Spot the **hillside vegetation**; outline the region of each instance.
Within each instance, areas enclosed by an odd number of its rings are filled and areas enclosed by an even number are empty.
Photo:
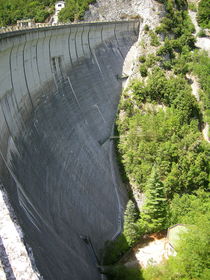
[[[29,0],[0,0],[0,26],[5,26],[9,25],[16,24],[17,20],[26,19],[33,19],[37,22],[44,22],[54,11],[54,4],[57,0],[41,0],[37,1]]]
[[[17,20],[26,19],[33,19],[37,22],[45,22],[54,12],[54,5],[57,0],[10,0],[4,1],[6,0],[0,0],[0,27],[10,25],[16,24]],[[59,15],[59,20],[62,22],[68,22],[80,19],[83,19],[84,14],[87,9],[89,4],[95,2],[95,0],[66,0],[66,8],[62,9]]]
[[[199,2],[198,9],[198,21],[199,25],[203,28],[210,28],[210,1],[208,0],[202,0]]]
[[[84,14],[87,9],[89,4],[96,2],[96,0],[67,0],[66,2],[66,6],[64,9],[63,8],[59,14],[59,21],[63,22],[67,22],[76,20],[80,20],[83,19]]]
[[[157,28],[152,31],[147,25],[144,30],[151,38],[150,44],[156,47],[156,54],[150,54],[139,57],[140,65],[139,69],[142,79],[134,80],[124,92],[120,101],[118,118],[116,124],[116,128],[120,140],[116,143],[124,180],[126,184],[130,184],[132,190],[139,193],[144,192],[146,198],[141,212],[137,207],[131,191],[129,203],[125,212],[123,234],[114,242],[108,244],[105,257],[105,264],[113,264],[131,247],[140,241],[143,234],[157,232],[177,223],[184,223],[193,226],[191,231],[183,237],[176,257],[172,257],[161,266],[151,267],[143,271],[128,270],[122,277],[121,266],[114,266],[112,271],[108,271],[110,279],[133,279],[159,280],[168,279],[209,279],[210,271],[209,255],[210,241],[209,234],[210,208],[209,185],[210,163],[210,146],[203,138],[201,131],[204,121],[209,121],[210,58],[203,52],[195,49],[194,27],[188,15],[186,0],[167,0],[161,1],[165,6],[166,14]],[[190,81],[186,77],[187,73],[198,76],[201,87],[201,101],[198,103],[192,92]]]

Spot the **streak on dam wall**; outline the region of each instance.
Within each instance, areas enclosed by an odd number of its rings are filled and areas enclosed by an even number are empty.
[[[0,172],[1,180],[8,193],[14,209],[25,234],[25,238],[33,250],[38,269],[46,280],[96,280],[101,278],[96,268],[96,258],[90,244],[86,244],[81,236],[89,236],[99,259],[105,242],[112,239],[120,232],[123,209],[127,198],[122,186],[114,157],[112,144],[109,138],[111,134],[122,87],[120,77],[125,56],[138,37],[139,21],[123,21],[117,22],[78,24],[14,32],[0,35]]]

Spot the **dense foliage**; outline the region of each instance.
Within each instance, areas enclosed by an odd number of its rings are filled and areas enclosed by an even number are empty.
[[[131,181],[138,185],[140,191],[147,191],[147,179],[154,165],[158,165],[160,175],[165,187],[166,197],[172,198],[174,193],[188,193],[200,187],[206,189],[208,188],[208,174],[209,170],[208,163],[208,149],[206,144],[202,140],[198,127],[200,116],[199,108],[195,99],[191,94],[191,90],[186,80],[181,77],[172,77],[166,78],[162,70],[156,69],[149,77],[146,84],[141,82],[136,82],[132,85],[133,101],[125,93],[119,109],[126,111],[126,117],[122,120],[118,120],[118,128],[121,134],[127,136],[122,138],[119,145],[119,149],[122,155],[124,165],[127,175]],[[171,107],[160,107],[150,102],[160,102]],[[148,101],[151,105],[147,106]]]
[[[203,104],[204,116],[204,120],[208,122],[210,125],[210,57],[209,57],[203,52],[194,52],[194,54],[192,57],[191,63],[189,65],[190,68],[193,72],[195,74],[198,76],[202,91],[201,93],[200,91],[201,99]]]
[[[139,236],[139,231],[136,222],[138,220],[139,216],[135,205],[132,201],[133,200],[129,200],[124,216],[124,234],[126,237],[126,239],[129,247],[130,246],[132,245],[138,240]]]
[[[140,226],[144,231],[145,232],[155,232],[161,230],[163,225],[165,224],[166,216],[166,200],[165,195],[164,186],[159,176],[159,170],[158,170],[154,167],[149,178],[147,183],[146,200],[144,204],[143,209],[141,216]]]
[[[55,0],[38,0],[40,1],[34,0],[11,0],[3,1],[5,0],[0,0],[0,26],[4,26],[8,25],[15,24],[17,20],[26,19],[33,19],[37,22],[43,22],[53,13]]]
[[[89,4],[95,2],[95,0],[67,0],[66,2],[66,6],[64,9],[63,8],[59,14],[59,21],[63,22],[67,22],[76,20],[83,19],[84,14],[87,9]]]
[[[151,37],[150,44],[156,48],[156,54],[139,57],[140,66],[139,71],[143,79],[133,81],[128,89],[123,93],[119,107],[119,114],[116,124],[120,138],[117,145],[120,160],[125,172],[126,184],[128,179],[131,185],[135,187],[135,191],[144,192],[146,196],[142,211],[135,215],[134,205],[130,200],[126,210],[124,232],[117,240],[118,247],[112,242],[115,254],[114,262],[118,261],[116,255],[121,256],[125,250],[140,239],[144,234],[165,229],[177,223],[184,223],[192,226],[187,235],[183,235],[179,247],[177,257],[172,257],[163,265],[156,267],[151,267],[143,272],[143,278],[147,280],[184,279],[208,279],[210,274],[209,269],[209,222],[210,198],[208,194],[209,186],[210,162],[210,146],[203,138],[201,132],[204,121],[209,121],[210,79],[210,58],[203,52],[196,50],[194,45],[195,39],[193,35],[194,27],[187,13],[187,0],[162,0],[166,9],[166,15],[156,30],[156,34],[146,25],[144,31]],[[186,77],[187,72],[198,77],[201,87],[200,100],[199,104],[192,94],[191,82]],[[142,279],[141,272],[136,270],[134,279]],[[124,245],[121,251],[120,242]],[[126,279],[131,279],[128,275]]]
[[[170,257],[167,263],[156,267],[149,267],[144,272],[144,280],[164,280],[181,279],[179,280],[188,279],[193,279],[195,280],[200,279],[204,280],[209,279],[210,273],[210,257],[209,259],[210,251],[210,238],[209,234],[210,226],[209,219],[210,221],[210,198],[209,194],[202,191],[199,191],[192,195],[184,195],[180,198],[177,194],[170,206],[171,210],[171,222],[175,223],[179,222],[194,226],[189,227],[188,232],[183,235],[179,242],[177,250],[177,257]]]
[[[106,273],[109,277],[109,280],[143,280],[142,273],[138,269],[132,268],[128,268],[122,265],[115,265],[117,266],[109,267],[106,272]]]
[[[201,27],[206,28],[210,28],[210,1],[208,0],[201,0],[198,5],[198,22]]]
[[[5,0],[0,0],[0,27],[9,25],[16,24],[17,20],[26,19],[33,19],[37,22],[45,22],[54,12],[54,5],[57,0],[11,0],[3,1]],[[86,10],[87,10],[89,4],[95,2],[95,0],[65,0],[66,4],[65,8],[60,11],[59,16],[59,20],[62,22],[67,22],[82,19]]]

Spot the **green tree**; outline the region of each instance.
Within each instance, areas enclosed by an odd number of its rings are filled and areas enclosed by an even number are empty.
[[[167,207],[165,195],[164,190],[164,186],[160,179],[158,174],[158,170],[154,167],[148,180],[146,187],[146,199],[141,215],[141,222],[143,226],[146,230],[147,232],[151,232],[158,231],[164,228],[166,220],[166,207]]]
[[[181,199],[181,203],[176,197],[177,209],[176,207],[178,221],[188,223],[188,231],[179,236],[180,238],[177,249],[177,255],[174,257],[170,257],[168,261],[163,264],[156,267],[151,267],[145,270],[144,275],[145,280],[175,280],[173,279],[181,280],[185,279],[186,280],[204,280],[209,279],[210,271],[210,238],[209,234],[210,228],[210,204],[209,195],[199,191],[196,195],[189,197],[186,196]],[[201,205],[203,201],[205,205]]]
[[[198,9],[198,21],[199,25],[203,28],[210,28],[210,1],[208,0],[202,0],[199,2]]]
[[[136,222],[137,222],[139,215],[137,211],[136,207],[133,201],[129,199],[124,216],[124,232],[123,232],[126,238],[128,245],[131,246],[141,237],[139,228]]]

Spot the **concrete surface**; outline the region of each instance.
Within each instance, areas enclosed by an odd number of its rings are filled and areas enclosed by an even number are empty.
[[[26,242],[32,247],[37,267],[45,279],[62,280],[95,280],[100,279],[95,255],[90,245],[84,242],[80,236],[86,236],[90,238],[97,256],[100,260],[105,241],[112,239],[120,232],[123,209],[127,196],[121,184],[113,151],[113,143],[109,140],[112,130],[123,81],[118,79],[122,74],[123,63],[127,53],[138,37],[139,22],[134,21],[119,22],[82,24],[12,32],[0,35],[0,178],[7,192],[25,236]]]

